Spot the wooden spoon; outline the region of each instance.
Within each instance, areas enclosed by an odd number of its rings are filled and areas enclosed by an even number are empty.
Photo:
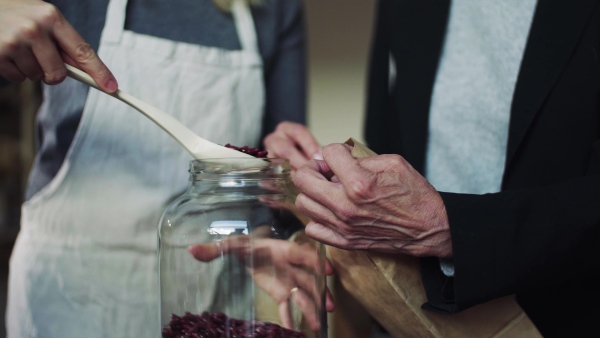
[[[175,118],[151,105],[118,89],[115,93],[109,93],[103,92],[120,100],[137,110],[151,120],[171,136],[187,150],[195,159],[224,158],[232,157],[241,158],[256,158],[245,153],[216,144],[200,137]],[[68,71],[68,76],[85,84],[102,91],[91,77],[86,73],[76,68],[69,65],[65,65]]]

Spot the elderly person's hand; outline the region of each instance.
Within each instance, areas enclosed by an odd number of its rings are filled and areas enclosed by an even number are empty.
[[[356,159],[351,154],[349,146],[340,144],[326,146],[323,151],[324,161],[313,160],[294,174],[293,179],[301,193],[296,200],[296,206],[312,220],[306,227],[306,234],[315,239],[332,246],[344,249],[370,250],[424,256],[451,257],[452,251],[448,221],[444,204],[438,192],[411,166],[399,155],[382,155]]]
[[[48,3],[38,0],[0,0],[0,75],[10,81],[18,83],[28,78],[32,80],[42,80],[48,84],[55,84],[63,81],[67,74],[64,62],[81,69],[88,73],[104,91],[113,92],[117,90],[117,83],[115,78],[93,50],[66,20],[56,7]]]
[[[284,158],[289,160],[291,165],[294,170],[299,168],[314,158],[321,158],[321,148],[318,142],[306,127],[300,124],[286,121],[279,123],[274,132],[266,136],[263,143],[270,157]]]
[[[198,261],[209,262],[223,255],[233,254],[245,265],[247,270],[258,286],[269,294],[279,304],[279,315],[284,327],[291,328],[293,323],[289,301],[291,299],[301,311],[311,328],[317,332],[320,328],[320,317],[322,293],[319,288],[325,285],[318,285],[317,275],[333,275],[333,269],[329,261],[325,260],[325,266],[321,267],[316,248],[306,244],[300,244],[289,241],[269,238],[259,238],[255,236],[241,235],[231,237],[219,242],[193,245],[188,250]],[[329,291],[325,286],[326,296],[326,302],[325,307],[327,311],[333,311],[334,307],[333,299]]]

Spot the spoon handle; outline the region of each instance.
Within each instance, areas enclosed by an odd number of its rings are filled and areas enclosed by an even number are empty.
[[[197,135],[183,124],[172,116],[133,96],[118,89],[115,93],[105,93],[122,101],[137,110],[151,120],[171,136],[178,142],[196,159],[206,158],[227,157],[244,157],[249,155],[216,144],[202,138]],[[87,85],[102,91],[92,78],[86,73],[76,68],[66,64],[68,72],[68,76]]]

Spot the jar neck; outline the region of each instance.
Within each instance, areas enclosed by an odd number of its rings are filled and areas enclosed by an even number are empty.
[[[190,180],[191,184],[190,189],[195,190],[201,186],[204,188],[210,187],[224,189],[234,189],[242,187],[271,187],[278,191],[290,184],[290,166],[288,161],[284,159],[234,158],[225,158],[222,159],[194,160],[190,162]]]

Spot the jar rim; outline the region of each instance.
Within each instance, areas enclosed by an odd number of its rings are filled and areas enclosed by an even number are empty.
[[[282,158],[259,158],[237,157],[232,157],[228,158],[193,159],[189,163],[189,171],[191,175],[205,174],[228,175],[246,175],[253,174],[288,175],[291,170],[289,160]]]

